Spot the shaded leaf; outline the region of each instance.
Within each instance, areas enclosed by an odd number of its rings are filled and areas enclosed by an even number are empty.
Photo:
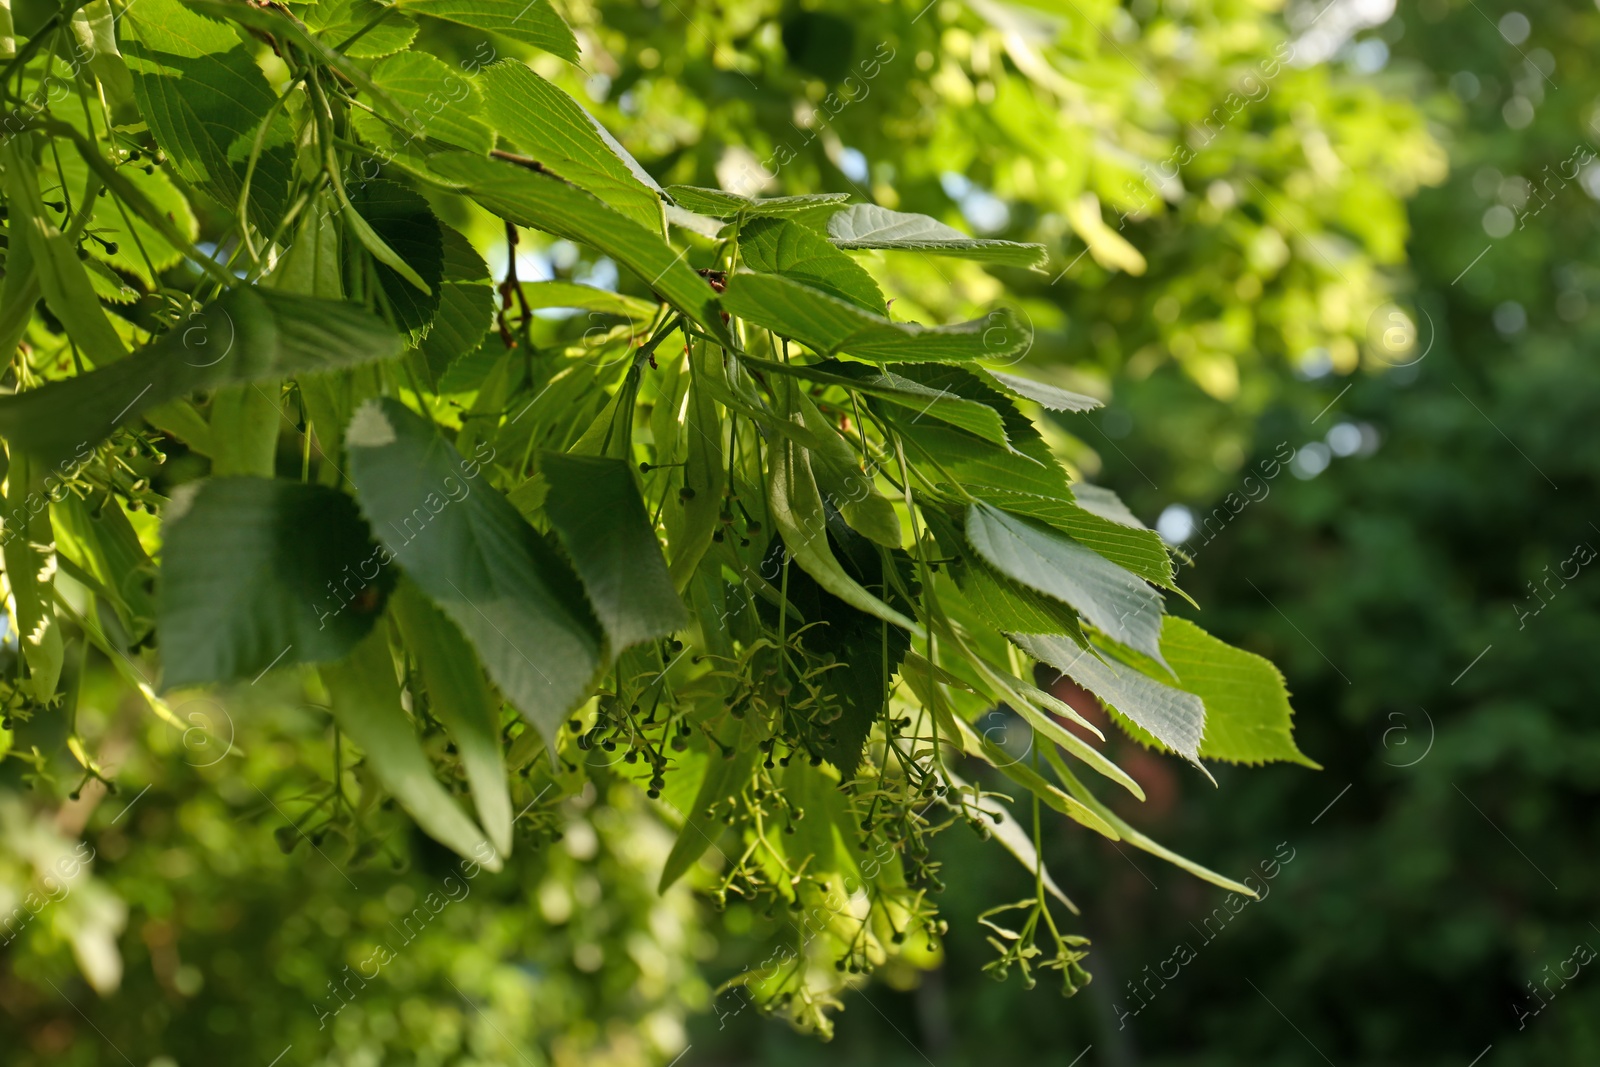
[[[482,444],[472,460],[465,460],[428,422],[392,399],[369,400],[354,413],[346,438],[349,475],[375,533],[417,585],[466,635],[499,690],[550,740],[571,708],[585,696],[600,666],[598,632],[571,571],[496,489],[478,479],[494,451]]]
[[[81,375],[0,399],[0,436],[52,463],[94,444],[143,411],[193,391],[230,383],[314,373],[390,358],[400,354],[401,340],[390,328],[360,308],[343,303],[254,288],[234,289],[130,357]]]
[[[428,332],[419,345],[432,381],[437,384],[452,363],[475,350],[491,329],[496,304],[494,287],[489,280],[488,269],[482,258],[460,233],[449,227],[441,225],[443,241],[443,269],[441,277],[439,306]]]
[[[423,196],[398,183],[379,179],[361,184],[350,191],[350,200],[370,228],[426,288],[419,288],[409,276],[381,258],[375,269],[386,302],[400,328],[414,333],[425,329],[433,320],[443,298],[440,289],[444,266],[443,227]]]
[[[620,459],[544,453],[539,467],[549,486],[544,511],[585,587],[591,607],[606,633],[613,655],[632,645],[668,635],[688,624],[687,614],[672,585],[648,512],[639,494],[630,465]]]
[[[369,632],[393,578],[349,496],[324,486],[252,477],[224,477],[179,488],[164,518],[158,618],[165,688],[254,677],[272,666],[331,661],[346,655]]]
[[[917,623],[866,590],[843,569],[828,544],[826,517],[822,500],[810,467],[809,454],[790,439],[772,443],[769,488],[769,508],[782,542],[795,561],[825,589],[841,600],[866,613],[917,633],[922,631]]]

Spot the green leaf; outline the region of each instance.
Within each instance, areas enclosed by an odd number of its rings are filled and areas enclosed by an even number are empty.
[[[951,567],[961,596],[988,627],[1001,632],[1065,634],[1081,636],[1076,614],[1062,602],[1014,581],[990,567],[981,557],[971,556]]]
[[[556,12],[548,0],[398,0],[398,6],[406,12],[434,17],[477,29],[500,34],[515,41],[533,45],[573,63],[579,60],[579,48],[573,32]]]
[[[499,731],[499,702],[492,696],[477,659],[461,631],[426,600],[410,581],[402,582],[393,600],[394,614],[406,646],[415,659],[427,693],[429,712],[443,725],[454,742],[469,783],[481,824],[500,854],[509,855],[512,845],[512,807]]]
[[[1066,764],[1053,749],[1047,748],[1044,752],[1069,792],[1098,814],[1117,831],[1120,837],[1131,845],[1174,865],[1209,883],[1253,899],[1257,897],[1257,891],[1186,858],[1160,844],[1131,826],[1101,801],[1073,774]]]
[[[19,648],[28,667],[27,688],[37,702],[52,702],[64,662],[65,649],[52,598],[56,562],[50,514],[41,506],[45,498],[44,475],[28,457],[13,453],[7,473],[7,517],[0,532],[7,583],[13,596]]]
[[[330,46],[337,46],[365,28],[385,8],[374,0],[330,0],[303,9],[303,16],[308,27]],[[402,14],[390,13],[383,21],[365,31],[344,53],[354,59],[374,59],[393,54],[407,47],[417,35],[417,22]]]
[[[465,237],[452,228],[441,224],[443,260],[441,279],[439,308],[426,335],[419,345],[433,382],[438,383],[452,363],[474,351],[488,333],[493,323],[495,306],[495,289],[490,281],[487,266]]]
[[[28,244],[28,255],[45,302],[89,361],[96,365],[105,365],[125,357],[127,349],[106,316],[82,261],[77,257],[76,246],[50,218],[40,192],[38,177],[31,155],[32,137],[9,137],[0,149],[0,172],[12,222],[9,234],[22,237]]]
[[[271,109],[276,96],[245,45],[229,26],[194,13],[176,0],[142,0],[126,8],[121,23],[123,53],[131,74],[139,109],[181,180],[208,193],[228,212],[235,210],[249,155],[259,125]],[[257,224],[270,232],[285,208],[292,163],[292,131],[281,115],[265,139],[263,152],[251,179],[251,215]]]
[[[198,225],[188,200],[168,176],[167,168],[151,167],[150,172],[135,164],[114,168],[120,184],[137,190],[167,224],[158,228],[141,213],[137,204],[125,203],[119,189],[111,189],[115,196],[96,196],[87,230],[103,240],[85,240],[80,245],[94,261],[113,267],[119,272],[139,278],[149,290],[158,288],[159,273],[175,266],[198,233]],[[66,193],[52,189],[57,180],[53,157],[41,177],[45,194],[52,200],[72,199],[76,207],[92,170],[83,153],[94,148],[72,138],[71,146],[58,142]],[[176,230],[181,242],[174,244],[163,231]],[[99,168],[93,172],[104,180]],[[103,241],[115,247],[113,252]]]
[[[335,191],[340,194],[343,207],[343,218],[348,229],[381,266],[389,268],[409,285],[420,291],[424,297],[431,298],[435,296],[432,286],[402,257],[391,247],[382,235],[377,232],[343,191],[335,185]]]
[[[743,362],[768,374],[788,375],[821,384],[837,385],[889,401],[917,413],[912,422],[923,416],[935,418],[1004,447],[1008,441],[1004,421],[991,406],[930,387],[898,372],[900,366],[892,363],[881,366],[825,359],[814,363],[782,363],[747,357]]]
[[[484,102],[472,79],[445,62],[421,52],[405,51],[380,60],[371,67],[370,78],[406,115],[401,125],[406,134],[406,143],[422,137],[454,145],[484,156],[494,145],[494,133],[483,120]],[[382,121],[358,110],[357,127],[369,140],[378,141]]]
[[[429,157],[430,167],[441,176],[461,182],[480,204],[507,220],[599,249],[643,279],[651,288],[713,337],[732,344],[722,321],[713,289],[661,238],[588,193],[553,177],[515,164],[457,154],[440,154]]]
[[[1200,698],[1204,702],[1206,727],[1198,749],[1200,757],[1257,765],[1270,761],[1288,761],[1319,769],[1319,765],[1300,752],[1292,736],[1292,711],[1284,678],[1270,661],[1220,641],[1186,619],[1167,616],[1162,630],[1162,651],[1178,680],[1178,687]]]
[[[374,776],[430,837],[493,872],[501,869],[502,857],[434,776],[434,770],[415,735],[415,728],[403,709],[385,629],[380,626],[344,661],[321,669],[331,700],[331,711],[340,729],[361,749]]]
[[[1199,767],[1199,744],[1206,727],[1206,708],[1200,697],[1154,680],[1135,668],[1095,653],[1066,638],[1044,635],[1011,635],[1013,642],[1037,660],[1050,665],[1070,676],[1106,704],[1172,751]]]
[[[910,648],[910,637],[905,630],[864,612],[828,592],[802,568],[792,568],[787,579],[788,604],[805,618],[808,628],[799,639],[809,654],[834,664],[814,680],[840,713],[828,728],[828,740],[817,743],[817,753],[838,768],[845,780],[855,777],[872,724],[885,715],[890,682]],[[886,583],[882,557],[872,544],[834,518],[827,527],[839,550],[835,557],[849,578],[897,609],[909,612],[910,604]],[[760,569],[762,574],[779,576],[784,549],[782,541],[774,540]],[[904,552],[891,553],[903,581],[910,585],[911,561]],[[769,627],[777,627],[777,607],[761,604]]]
[[[613,656],[631,645],[670,635],[688,624],[687,613],[672,585],[658,541],[628,463],[620,459],[544,453],[539,468],[550,486],[544,511],[584,585],[591,607],[605,630]]]
[[[1031,400],[1052,411],[1065,412],[1082,412],[1092,410],[1102,406],[1101,401],[1089,396],[1068,391],[1033,380],[989,369],[985,374],[1007,394],[1020,399]]]
[[[609,137],[586,110],[569,95],[544,79],[519,60],[507,60],[486,67],[482,74],[489,116],[499,132],[548,170],[595,195],[621,214],[659,235],[664,232],[663,204],[657,191],[636,175],[637,163],[621,158]]]
[[[969,506],[965,532],[972,545],[996,570],[1029,587],[1067,603],[1085,620],[1108,636],[1160,661],[1160,630],[1164,607],[1161,597],[1141,579],[1062,534],[1013,515],[980,501]]]
[[[713,807],[722,804],[741,790],[754,767],[758,753],[759,728],[754,715],[738,719],[726,716],[719,732],[720,745],[714,746],[707,759],[704,776],[689,811],[680,813],[685,822],[665,862],[658,886],[658,892],[664,892],[688,871],[707,849],[713,847],[725,828],[720,814],[713,814]]]
[[[1052,784],[1026,763],[1019,761],[963,720],[957,720],[967,750],[976,752],[1004,775],[1036,796],[1048,806],[1113,841],[1120,839],[1118,833],[1101,817],[1089,807]]]
[[[771,442],[771,470],[769,484],[769,504],[772,517],[785,548],[799,565],[828,592],[864,612],[920,635],[922,629],[916,622],[869,592],[845,572],[829,546],[824,506],[811,469],[809,452],[787,439]]]
[[[917,361],[935,362],[1003,358],[1031,343],[1031,337],[1009,310],[1000,310],[988,319],[937,327],[893,322],[810,286],[776,275],[742,272],[729,277],[722,303],[729,311],[750,322],[808,346],[822,356],[843,352],[876,362]]]
[[[669,519],[671,559],[669,572],[674,588],[680,591],[685,589],[711,544],[717,527],[722,495],[720,490],[724,477],[722,435],[722,423],[715,396],[705,379],[722,373],[719,355],[711,346],[702,342],[692,345],[688,363],[691,379],[687,400],[684,437],[686,450],[683,484],[692,494],[681,507],[681,522]]]
[[[1032,838],[997,798],[980,794],[955,774],[947,770],[946,774],[953,788],[942,802],[960,815],[964,812],[964,805],[956,801],[957,797],[981,811],[987,820],[995,840],[1016,858],[1028,873],[1039,875],[1046,889],[1075,915],[1080,910],[1061,890],[1034,847]]]
[[[721,190],[674,184],[665,190],[680,206],[693,212],[720,218],[733,218],[741,214],[750,217],[789,217],[809,213],[826,206],[846,202],[849,197],[849,193],[826,193],[759,199],[754,199]]]
[[[625,318],[642,329],[656,313],[658,305],[639,298],[568,281],[553,280],[536,282],[522,282],[521,289],[531,309],[554,308],[568,308],[594,311]]]
[[[214,476],[251,475],[266,478],[274,478],[280,422],[284,417],[276,397],[280,390],[277,382],[268,382],[265,387],[259,383],[226,386],[217,390],[212,399],[208,438],[211,447],[212,465],[211,472]]]
[[[187,321],[179,324],[132,356],[79,376],[0,399],[0,436],[52,464],[96,443],[145,410],[198,390],[227,384],[316,373],[396,357],[401,351],[400,337],[372,315],[353,305],[256,288],[241,288],[228,292]]]
[[[891,504],[875,487],[873,474],[863,469],[862,461],[855,448],[803,392],[791,390],[787,400],[800,418],[816,445],[808,446],[812,471],[828,508],[836,510],[848,527],[885,548],[899,549],[904,534],[898,516]],[[793,423],[778,423],[787,429]],[[833,513],[825,512],[831,521]]]
[[[1072,485],[1074,496],[1082,509],[1108,521],[1134,529],[1143,530],[1148,529],[1132,512],[1113,490],[1085,482],[1079,482]]]
[[[1072,496],[1066,472],[1051,458],[1048,463],[1012,448],[1006,448],[929,420],[905,419],[900,412],[884,412],[888,420],[912,448],[913,452],[930,461],[922,468],[933,477],[945,476],[973,495],[1019,511],[1030,505],[1049,509],[1052,517],[1071,505]],[[1007,426],[1013,445],[1023,444]]]
[[[483,465],[493,459],[493,448],[482,444],[471,460],[463,459],[431,424],[392,399],[370,400],[356,411],[347,433],[348,472],[375,533],[421,590],[465,633],[498,689],[550,740],[569,711],[585,696],[600,667],[600,637],[572,572],[496,489],[480,480]]]
[[[853,259],[833,246],[818,233],[788,219],[770,217],[753,219],[745,223],[739,231],[738,246],[743,265],[752,270],[791,278],[854,304],[878,316],[888,316],[883,294],[869,273]]]
[[[349,495],[323,486],[253,477],[226,477],[179,487],[164,518],[158,616],[165,688],[256,677],[270,667],[336,660],[349,653],[374,625],[392,577]]]
[[[113,606],[129,638],[137,643],[154,625],[157,617],[154,590],[156,570],[119,503],[107,501],[97,512],[73,492],[52,493],[50,515],[58,554],[73,561],[98,583],[102,595]]]
[[[359,216],[348,216],[352,223],[361,218],[400,262],[404,272],[374,252],[379,261],[375,268],[384,297],[399,327],[414,333],[425,329],[434,319],[443,297],[439,290],[444,268],[443,227],[423,196],[397,183],[380,179],[363,183],[350,191],[350,201],[359,211]]]
[[[1036,268],[1045,263],[1045,246],[1001,240],[973,238],[926,215],[897,212],[872,204],[854,204],[832,215],[828,222],[828,236],[839,248],[903,250],[958,257],[983,262],[1012,266]]]
[[[368,76],[366,69],[351,62],[349,58],[307,30],[306,26],[285,9],[256,5],[245,0],[183,0],[186,6],[212,18],[236,23],[256,36],[265,36],[278,43],[277,48],[287,44],[331,70],[397,119],[406,119],[405,110]]]

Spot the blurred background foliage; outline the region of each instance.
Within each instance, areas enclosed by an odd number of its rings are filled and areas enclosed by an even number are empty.
[[[1594,167],[1600,14],[1584,5],[1338,0],[1283,9],[1271,0],[728,2],[572,0],[563,5],[585,46],[582,70],[528,57],[580,95],[658,179],[758,193],[843,191],[997,236],[1047,242],[1051,263],[1036,275],[906,257],[872,264],[899,317],[965,316],[999,301],[1025,310],[1039,331],[1025,369],[1110,399],[1106,410],[1059,423],[1052,443],[1191,555],[1183,576],[1211,632],[1280,663],[1295,695],[1299,746],[1324,767],[1216,768],[1219,788],[1122,743],[1152,802],[1121,814],[1186,854],[1235,877],[1273,870],[1267,899],[1228,913],[1221,892],[1060,822],[1044,827],[1051,870],[1082,906],[1094,983],[1075,999],[990,980],[979,911],[1029,892],[1027,876],[962,829],[940,838],[951,924],[940,954],[887,970],[846,998],[828,1048],[714,990],[767,953],[765,917],[736,906],[716,913],[687,886],[653,890],[671,836],[630,790],[574,798],[542,814],[504,873],[470,872],[397,818],[382,850],[342,869],[318,853],[314,785],[293,769],[328,755],[319,719],[296,720],[271,690],[178,708],[167,723],[92,669],[75,678],[78,728],[116,769],[117,794],[75,785],[47,716],[11,736],[0,772],[0,914],[24,914],[0,948],[0,1020],[7,1064],[411,1064],[896,1063],[1517,1065],[1600,1060],[1600,981],[1590,969],[1554,981],[1579,944],[1600,945],[1600,833],[1594,818],[1600,751],[1589,702],[1600,684],[1598,592],[1576,546],[1600,544],[1594,402],[1600,170]],[[563,244],[522,250],[543,276],[615,278],[615,269]],[[58,871],[93,867],[60,905],[32,909]],[[469,55],[463,36],[432,25],[440,55]]]

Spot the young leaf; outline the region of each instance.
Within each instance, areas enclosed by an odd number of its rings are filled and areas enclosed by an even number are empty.
[[[0,436],[52,464],[96,443],[143,411],[197,390],[228,384],[308,374],[392,358],[402,350],[399,336],[368,312],[349,304],[254,288],[240,288],[228,292],[187,321],[175,326],[136,354],[85,374],[0,399]]]
[[[797,223],[781,218],[770,217],[748,220],[739,231],[738,246],[743,265],[754,271],[788,277],[847,301],[878,316],[888,316],[884,297],[870,274],[853,259],[833,246],[819,234]]]
[[[901,250],[951,256],[1004,265],[1035,268],[1042,265],[1046,257],[1045,246],[1001,240],[973,238],[928,216],[893,211],[874,204],[854,204],[836,213],[828,221],[828,236],[839,248]]]
[[[965,533],[975,549],[997,570],[1022,584],[1063,601],[1077,611],[1081,617],[1108,636],[1160,661],[1160,637],[1163,603],[1160,596],[1141,579],[1062,534],[1024,520],[980,501],[969,506]]]
[[[229,477],[180,487],[165,517],[158,614],[165,688],[255,677],[270,667],[335,660],[349,653],[378,619],[392,575],[349,495],[317,485],[250,477]]]
[[[1099,655],[1066,638],[1042,635],[1012,635],[1012,640],[1029,655],[1064,672],[1105,703],[1174,752],[1199,767],[1199,743],[1206,726],[1206,708],[1200,697],[1154,680],[1130,666]]]
[[[398,0],[398,7],[407,12],[439,18],[473,28],[499,34],[516,41],[538,47],[572,63],[579,60],[579,48],[573,32],[556,12],[548,0]]]
[[[609,138],[579,103],[518,60],[506,60],[487,67],[481,73],[490,117],[499,132],[548,170],[590,192],[619,212],[659,236],[664,230],[662,201],[656,190],[644,183],[608,143]]]
[[[620,459],[544,453],[539,468],[550,486],[544,511],[584,585],[591,607],[604,628],[613,655],[632,645],[672,634],[687,624],[687,614],[672,585],[661,550],[629,464]]]
[[[499,735],[499,702],[493,697],[485,681],[477,659],[460,630],[431,605],[411,582],[402,582],[393,600],[394,614],[406,646],[415,659],[427,693],[429,712],[444,726],[456,746],[470,786],[480,821],[490,839],[502,855],[509,855],[512,845],[512,808]]]
[[[402,706],[385,628],[379,627],[344,661],[321,669],[330,695],[332,713],[341,730],[364,752],[368,766],[383,786],[430,837],[493,872],[501,869],[502,856],[437,780]]]
[[[500,691],[550,740],[568,712],[585,695],[599,667],[599,635],[571,571],[496,489],[479,479],[494,450],[484,444],[468,462],[424,420],[392,399],[370,400],[356,411],[347,434],[348,472],[372,528],[418,587],[462,629]]]

